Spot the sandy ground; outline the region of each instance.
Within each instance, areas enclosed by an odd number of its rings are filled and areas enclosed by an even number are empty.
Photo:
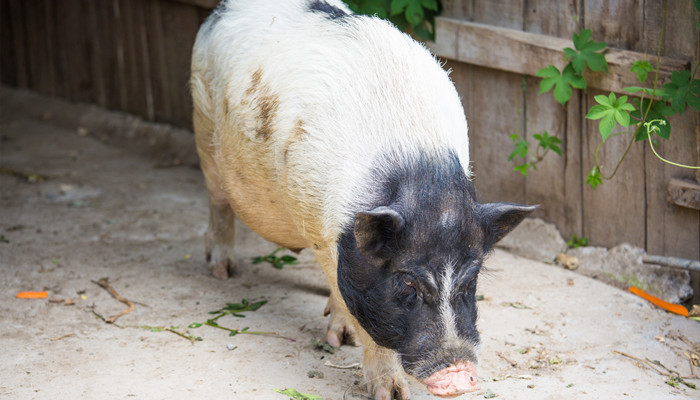
[[[345,347],[331,355],[313,347],[311,339],[324,337],[327,320],[321,316],[328,291],[321,273],[308,251],[301,252],[299,264],[278,270],[267,264],[252,265],[251,259],[276,249],[240,224],[236,240],[240,265],[238,276],[225,282],[214,279],[204,261],[203,239],[208,214],[206,192],[199,171],[191,166],[164,167],[157,162],[105,144],[74,129],[57,128],[50,120],[29,118],[0,103],[0,168],[45,175],[49,178],[35,184],[3,172],[0,181],[0,399],[286,399],[272,389],[292,388],[328,399],[365,399],[358,370],[332,368],[325,363],[346,366],[361,361],[361,349]],[[691,372],[684,354],[700,343],[700,324],[653,308],[637,297],[566,270],[496,251],[487,263],[489,270],[480,280],[480,329],[483,341],[480,368],[481,390],[462,399],[698,399],[700,391],[665,384],[666,377],[614,351],[627,353],[641,359],[656,360],[686,376]],[[240,334],[232,338],[224,331],[206,326],[190,330],[187,325],[210,318],[208,312],[245,298],[269,302],[243,319],[226,316],[217,321],[223,326],[274,332],[296,340]],[[106,277],[121,296],[136,302],[134,311],[116,320],[121,327],[104,323],[94,313],[109,317],[126,307],[93,282]],[[14,298],[21,290],[47,290],[50,298],[31,300]],[[177,327],[177,331],[203,338],[193,343],[173,333],[143,327]],[[414,399],[432,399],[419,383],[412,384]],[[311,370],[322,373],[324,377],[309,377]],[[73,300],[74,305],[50,301]]]

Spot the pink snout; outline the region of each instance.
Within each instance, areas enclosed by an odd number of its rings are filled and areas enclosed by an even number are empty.
[[[458,396],[464,393],[475,391],[478,387],[477,370],[475,365],[470,362],[458,362],[434,373],[423,381],[430,393],[437,396],[446,397],[451,397]]]

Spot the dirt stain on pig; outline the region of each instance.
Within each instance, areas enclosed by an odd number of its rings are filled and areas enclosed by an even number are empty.
[[[293,129],[285,145],[284,152],[284,159],[286,164],[288,160],[288,155],[291,145],[295,144],[295,143],[299,142],[306,132],[304,127],[304,123],[301,119],[297,120]]]
[[[279,97],[266,85],[262,82],[262,70],[258,69],[252,74],[250,87],[245,91],[245,95],[241,105],[248,102],[246,99],[250,99],[251,108],[257,112],[257,116],[258,122],[255,131],[255,138],[259,141],[266,141],[274,132],[274,123],[279,106]]]

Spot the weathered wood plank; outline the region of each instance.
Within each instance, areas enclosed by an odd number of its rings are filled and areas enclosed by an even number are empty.
[[[669,197],[669,201],[680,206],[697,210],[700,210],[700,184],[692,181],[682,180],[673,178],[669,183],[668,189]]]
[[[478,23],[491,25],[498,27],[522,30],[524,23],[523,18],[524,6],[525,0],[490,0],[488,1],[475,1],[472,6],[473,12],[472,20]]]
[[[24,16],[24,8],[26,7],[23,3],[15,1],[9,1],[9,11],[11,23],[12,36],[14,49],[16,55],[15,62],[17,86],[21,88],[26,88],[30,86],[28,70],[29,68],[28,45],[28,34],[26,31],[26,25],[22,23]]]
[[[177,126],[191,128],[192,109],[191,98],[188,87],[191,53],[195,38],[201,22],[199,8],[178,2],[170,2],[167,7],[163,8],[162,19],[164,36],[168,39],[163,43],[162,51],[166,54],[168,69],[168,94],[172,100],[172,114],[169,122]]]
[[[531,152],[535,152],[536,141],[532,135],[546,131],[561,138],[562,157],[550,152],[539,165],[537,170],[529,172],[526,182],[526,203],[531,204],[541,204],[537,216],[555,224],[565,238],[573,234],[582,235],[582,211],[581,142],[581,121],[583,117],[581,107],[581,92],[575,91],[566,108],[562,107],[550,93],[539,95],[539,78],[529,77],[524,81],[526,92],[524,106],[526,136],[531,144]],[[556,0],[529,0],[525,12],[525,27],[526,31],[557,37],[570,37],[578,28],[572,16],[579,15],[578,2],[564,2]]]
[[[522,80],[520,76],[500,71],[473,66],[468,68],[468,85],[460,92],[465,98],[465,111],[469,124],[470,150],[473,170],[475,174],[474,182],[482,201],[509,201],[523,203],[525,199],[525,178],[507,165],[507,159],[512,149],[511,133],[523,134],[523,118],[522,113],[523,105]],[[481,23],[489,23],[509,27],[521,27],[523,1],[513,1],[500,0],[487,2],[475,1],[471,7],[471,19]]]
[[[647,209],[646,217],[647,225],[647,251],[653,254],[661,254],[692,259],[700,259],[700,212],[669,203],[667,189],[674,178],[686,179],[692,181],[694,177],[693,171],[669,165],[656,158],[647,143],[640,143],[646,148],[645,161],[645,178]],[[700,14],[694,9],[692,2],[671,2],[668,7],[668,12],[663,41],[662,54],[674,56],[684,55],[698,62],[700,58],[700,38],[697,33],[696,25]],[[700,155],[695,132],[700,124],[700,113],[689,108],[681,115],[671,118],[672,132],[669,140],[661,140],[655,147],[661,156],[673,161],[691,165],[700,165]],[[664,2],[660,0],[646,0],[644,10],[644,33],[643,41],[648,48],[657,49],[661,32]],[[667,81],[659,81],[660,86]],[[700,297],[696,297],[695,302],[700,301]]]
[[[445,18],[436,18],[436,43],[429,46],[437,56],[484,67],[533,76],[542,68],[552,64],[561,70],[565,64],[563,49],[567,47],[573,47],[573,42],[569,39],[514,30],[473,22],[462,21]],[[599,72],[588,72],[584,75],[590,88],[596,88],[608,91],[620,92],[626,87],[639,85],[636,75],[628,70],[633,62],[640,59],[649,59],[649,55],[641,52],[609,48],[606,55],[609,66],[609,73]],[[660,80],[669,80],[671,71],[688,68],[688,61],[662,56],[660,72]],[[597,40],[604,39],[598,35]]]
[[[442,2],[443,10],[441,14],[443,17],[459,19],[464,20],[470,20],[474,12],[473,10],[474,6],[471,0],[467,1],[457,0],[443,0]]]
[[[164,51],[165,43],[169,38],[163,30],[162,16],[163,12],[162,7],[167,6],[168,2],[163,2],[159,0],[150,0],[146,10],[146,18],[148,21],[145,28],[150,51],[149,75],[152,87],[154,119],[158,121],[169,122],[172,114],[172,103],[173,99],[169,96],[169,87],[171,83],[168,79],[168,72],[169,66],[167,62],[167,56]]]
[[[18,86],[16,57],[17,59],[17,50],[14,45],[15,37],[14,39],[15,31],[11,15],[9,0],[0,0],[0,27],[2,27],[2,33],[0,36],[0,47],[2,50],[2,57],[0,57],[0,82],[5,85],[12,86]]]
[[[644,181],[644,147],[632,146],[622,165],[612,179],[606,180],[594,191],[587,184],[583,190],[583,219],[584,235],[588,236],[590,244],[611,247],[625,242],[640,247],[645,247],[646,241],[645,211],[646,207]],[[585,0],[583,21],[586,27],[592,30],[593,36],[614,46],[622,46],[639,50],[642,41],[635,35],[642,23],[641,5],[636,0],[623,0],[612,2],[601,0]],[[611,176],[618,162],[624,156],[630,142],[633,138],[630,134],[609,138],[600,149],[599,158],[603,176]],[[583,174],[587,175],[594,165],[595,153],[602,140],[598,121],[590,121],[585,126],[583,141]],[[589,90],[585,98],[585,111],[595,104],[593,96],[602,93],[595,90]]]
[[[115,110],[125,110],[127,94],[124,84],[126,74],[125,70],[123,50],[123,39],[121,35],[121,25],[117,23],[119,17],[119,1],[115,0],[93,2],[96,25],[100,27],[92,36],[94,45],[96,49],[95,66],[103,80],[101,84],[104,90],[103,107]]]
[[[122,110],[148,119],[147,90],[147,70],[144,66],[144,62],[141,47],[141,31],[139,21],[139,14],[142,10],[141,2],[133,0],[119,0],[118,5],[118,12],[116,21],[119,26],[119,35],[123,50],[124,64],[119,78],[125,90],[126,96]]]

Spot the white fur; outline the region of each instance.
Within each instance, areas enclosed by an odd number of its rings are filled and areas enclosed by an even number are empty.
[[[377,154],[390,152],[397,161],[410,159],[420,153],[437,154],[449,149],[455,151],[467,175],[469,163],[466,119],[456,91],[447,74],[425,48],[386,22],[376,18],[355,17],[332,21],[324,13],[307,11],[308,0],[230,0],[220,12],[220,18],[210,31],[204,25],[195,42],[192,65],[192,92],[203,113],[215,123],[215,133],[212,145],[217,147],[217,137],[231,133],[223,129],[230,117],[245,118],[231,110],[224,116],[222,105],[225,97],[230,105],[242,103],[255,71],[262,70],[262,81],[278,96],[280,104],[275,116],[270,156],[279,190],[294,191],[294,202],[311,203],[322,212],[322,235],[334,241],[359,205],[363,203],[373,183],[368,180],[368,173]],[[298,121],[304,121],[305,138],[285,153],[287,142]],[[348,10],[340,1],[326,0],[329,4]],[[295,222],[303,234],[305,221],[302,217]],[[251,129],[243,133],[256,141]]]

